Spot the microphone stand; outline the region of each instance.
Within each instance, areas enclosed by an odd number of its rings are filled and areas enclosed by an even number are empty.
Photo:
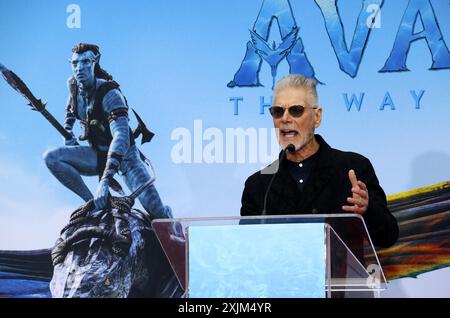
[[[294,145],[293,144],[289,144],[283,151],[280,159],[279,162],[278,170],[274,173],[270,181],[264,196],[264,202],[263,206],[262,215],[265,216],[267,212],[266,207],[267,209],[267,203],[268,195],[270,191],[272,184],[278,172],[281,168],[282,163],[285,157],[287,152],[293,152],[296,150]],[[265,220],[262,222],[265,223]]]

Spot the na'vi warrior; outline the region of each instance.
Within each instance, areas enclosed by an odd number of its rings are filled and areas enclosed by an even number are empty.
[[[118,85],[107,72],[100,67],[100,51],[98,46],[91,44],[81,43],[74,46],[72,50],[71,63],[73,74],[68,81],[69,94],[64,127],[73,137],[65,140],[65,146],[48,151],[43,155],[47,166],[51,172],[61,183],[86,201],[93,199],[97,209],[103,209],[108,204],[109,189],[120,190],[120,186],[114,179],[115,174],[121,174],[130,191],[134,191],[151,178],[145,163],[145,158],[136,146],[135,141],[136,134],[130,129],[128,114],[129,107],[125,98],[121,92]],[[138,196],[142,205],[152,218],[169,218],[173,216],[170,207],[164,206],[153,184]],[[97,175],[101,177],[94,197],[84,182],[81,176],[92,176]],[[84,135],[80,136],[80,140],[88,140],[89,146],[79,145],[72,131],[75,120],[79,120],[84,131]]]

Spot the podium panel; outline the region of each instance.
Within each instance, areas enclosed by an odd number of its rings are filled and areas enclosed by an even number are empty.
[[[243,226],[234,225],[199,226],[191,225],[188,229],[188,237],[187,296],[194,297],[222,298],[227,297],[239,298],[282,297],[305,298],[325,298],[325,231],[324,224],[300,224],[268,224],[264,226],[256,225]],[[305,236],[310,239],[304,241]]]
[[[152,221],[152,226],[185,293],[184,297],[229,298],[264,298],[291,297],[306,298],[329,297],[373,297],[375,292],[380,292],[386,288],[386,281],[362,217],[354,214],[329,214],[325,215],[300,215],[244,217],[226,217],[178,219],[160,219]]]

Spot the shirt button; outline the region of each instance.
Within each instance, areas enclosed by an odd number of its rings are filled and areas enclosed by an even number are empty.
[[[304,166],[303,165],[301,162],[299,165],[300,168]]]
[[[304,182],[303,179],[300,179],[299,182],[302,183]]]

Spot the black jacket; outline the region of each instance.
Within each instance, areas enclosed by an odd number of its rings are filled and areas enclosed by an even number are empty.
[[[350,205],[345,199],[352,196],[351,191],[352,186],[348,176],[348,171],[353,168],[358,179],[365,183],[369,192],[369,208],[363,216],[370,235],[374,244],[381,247],[388,247],[394,244],[398,237],[398,226],[396,220],[387,208],[386,195],[380,186],[372,165],[368,159],[356,153],[339,151],[330,147],[320,135],[316,135],[316,139],[320,145],[316,163],[309,176],[302,192],[298,190],[296,183],[288,171],[286,160],[283,160],[275,178],[268,196],[266,214],[271,215],[305,214],[318,213],[322,214],[345,213],[342,209],[342,205]],[[272,175],[268,174],[263,174],[259,171],[251,176],[246,180],[242,198],[241,216],[262,215],[264,196]]]

